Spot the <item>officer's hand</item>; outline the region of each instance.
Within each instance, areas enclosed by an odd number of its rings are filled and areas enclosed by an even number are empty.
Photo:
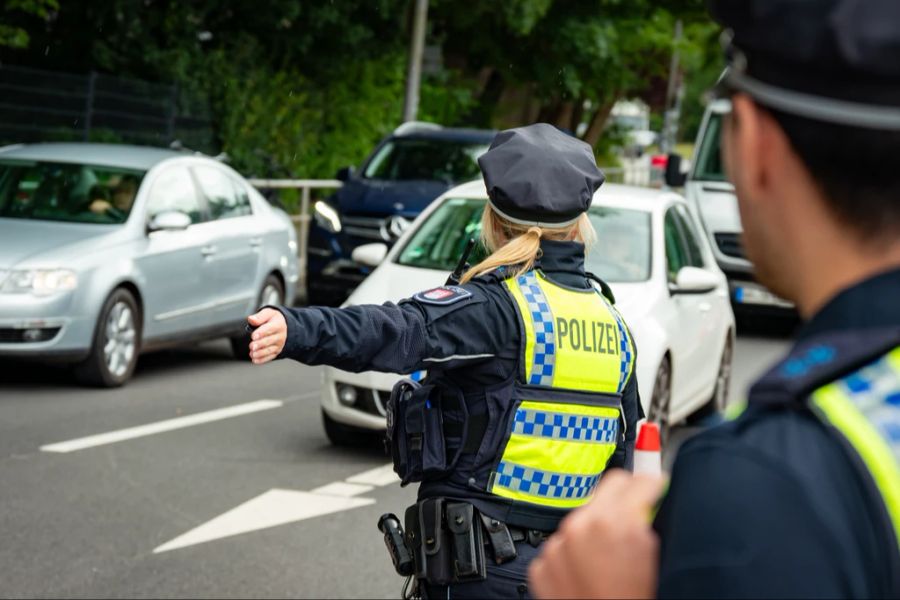
[[[250,347],[250,356],[253,364],[263,364],[275,359],[281,352],[285,345],[287,333],[287,324],[281,312],[270,308],[266,308],[247,318],[249,324],[256,328],[251,337]]]
[[[569,515],[545,544],[541,554],[532,563],[529,570],[529,589],[536,598],[651,598],[655,596],[658,571],[658,540],[651,526],[651,512],[663,488],[665,479],[631,475],[617,469],[605,475],[598,486],[590,503]]]

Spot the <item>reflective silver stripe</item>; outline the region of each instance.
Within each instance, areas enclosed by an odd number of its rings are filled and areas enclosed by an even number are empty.
[[[445,362],[453,360],[466,360],[486,358],[491,358],[495,356],[494,354],[479,354],[475,355],[453,355],[448,357],[440,358],[427,358],[423,359],[423,362]]]
[[[192,307],[185,308],[155,315],[154,318],[157,321],[162,321],[180,317],[233,304],[248,302],[253,298],[250,296],[241,296],[239,297],[227,298],[219,301],[206,303]]]
[[[537,221],[532,221],[520,219],[511,216],[501,210],[489,198],[488,202],[494,211],[503,218],[513,223],[521,225],[542,227],[547,228],[562,228],[576,223],[583,213],[572,219],[564,222],[549,223]]]
[[[765,83],[746,75],[746,58],[736,50],[736,55],[732,64],[723,76],[725,82],[733,87],[746,93],[764,105],[796,115],[836,124],[874,129],[900,130],[900,108],[891,106],[867,104],[802,93]]]

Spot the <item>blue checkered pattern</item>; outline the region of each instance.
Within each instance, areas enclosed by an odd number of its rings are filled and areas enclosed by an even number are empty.
[[[587,497],[595,487],[600,475],[573,475],[553,473],[525,467],[504,461],[501,461],[495,474],[495,485],[515,491],[541,497],[563,499],[579,499]]]
[[[516,434],[561,440],[603,443],[616,443],[618,430],[618,419],[534,410],[520,407],[515,414],[512,433]]]
[[[619,333],[620,355],[620,371],[619,382],[617,392],[622,393],[627,382],[629,369],[632,362],[632,347],[629,341],[627,329],[620,315],[611,305],[609,310],[615,319]]]
[[[895,457],[900,461],[900,373],[893,369],[885,357],[844,378],[839,384],[846,395],[868,419],[889,445]]]
[[[533,326],[535,338],[532,368],[529,378],[529,385],[553,386],[556,347],[553,316],[545,296],[537,280],[535,273],[531,271],[517,278],[517,284],[527,303]]]

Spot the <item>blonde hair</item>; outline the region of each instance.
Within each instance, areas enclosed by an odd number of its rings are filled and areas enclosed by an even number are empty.
[[[491,253],[488,257],[469,269],[461,279],[461,283],[466,283],[473,278],[504,266],[510,267],[509,277],[516,277],[533,269],[535,261],[540,257],[540,239],[563,241],[573,240],[583,243],[588,249],[596,240],[596,233],[586,213],[581,215],[574,223],[564,227],[544,227],[516,224],[498,215],[488,203],[482,215],[481,238],[482,244]]]

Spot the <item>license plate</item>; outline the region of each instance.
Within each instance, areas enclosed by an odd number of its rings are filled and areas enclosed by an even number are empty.
[[[774,306],[785,308],[793,308],[792,303],[777,296],[762,286],[751,284],[742,284],[733,286],[733,297],[736,303],[750,305]]]

